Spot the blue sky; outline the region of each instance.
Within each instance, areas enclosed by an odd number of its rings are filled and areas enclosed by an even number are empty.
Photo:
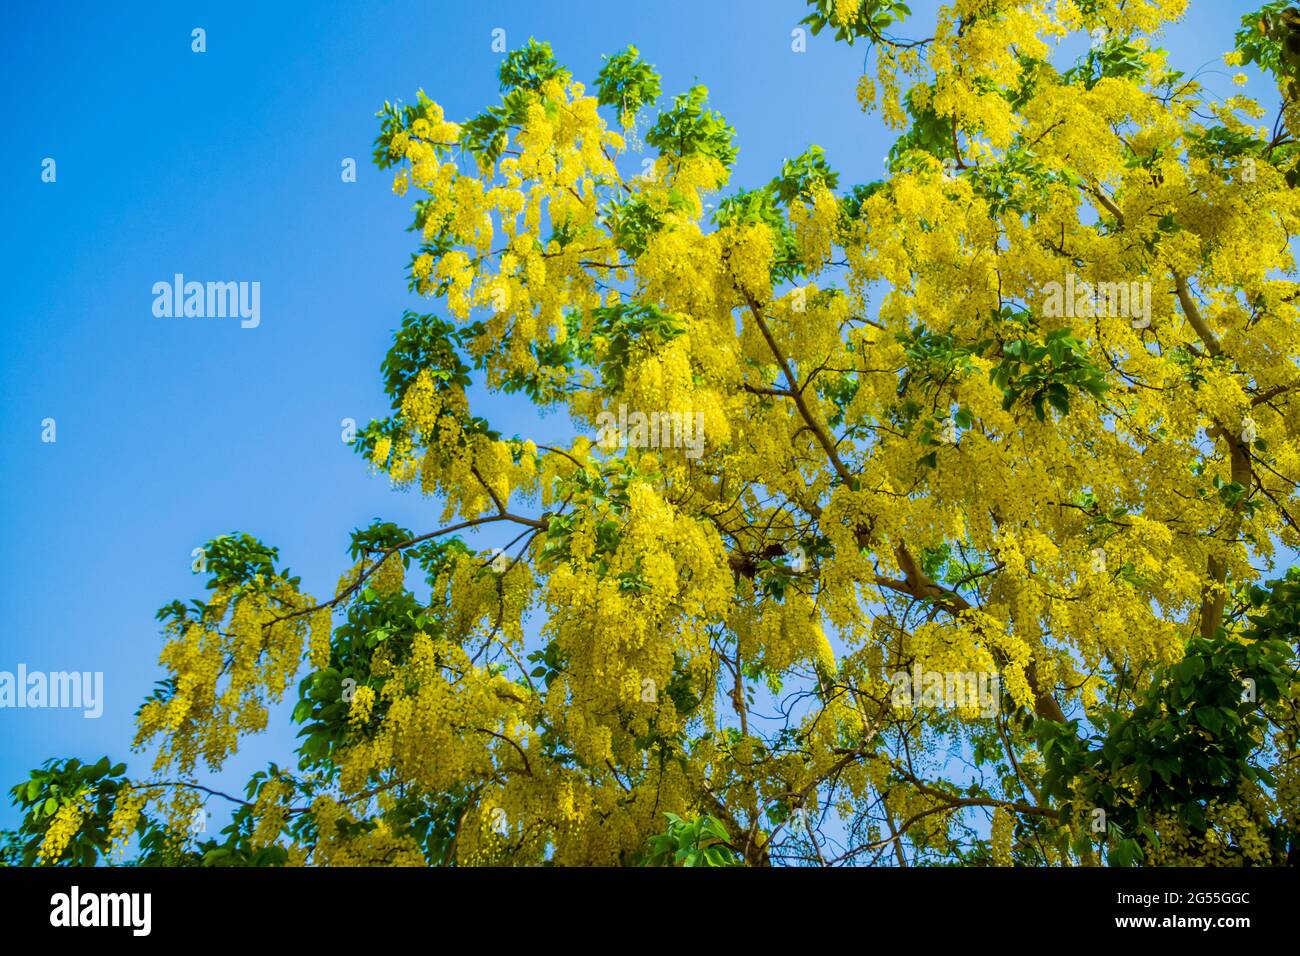
[[[811,37],[806,54],[792,53],[790,32],[806,9],[800,0],[712,0],[708,3],[349,3],[323,0],[309,4],[8,4],[0,37],[0,198],[0,261],[4,261],[0,423],[0,607],[0,670],[103,671],[106,700],[99,720],[60,710],[0,710],[0,784],[6,789],[46,757],[111,755],[146,773],[149,759],[128,753],[135,709],[159,676],[156,608],[201,594],[201,580],[190,573],[190,550],[219,533],[244,530],[275,546],[312,594],[330,594],[343,567],[349,532],[378,515],[423,531],[436,526],[436,504],[389,489],[340,440],[342,418],[364,422],[386,410],[378,368],[404,307],[423,307],[405,288],[410,209],[369,161],[378,106],[424,89],[456,120],[473,115],[497,99],[492,30],[503,28],[511,49],[533,36],[549,41],[578,78],[591,82],[605,54],[635,43],[663,75],[666,95],[701,81],[738,132],[740,154],[732,185],[757,185],[813,142],[823,146],[845,185],[878,178],[891,140],[853,98],[865,50]],[[155,318],[151,287],[178,272],[199,280],[260,282],[261,324],[244,330],[235,319]],[[1227,93],[1228,73],[1218,60],[1248,3],[1194,0],[1190,22],[1172,30],[1173,62],[1189,72],[1208,63],[1210,88]],[[282,720],[250,743],[219,780],[232,789],[269,759],[289,760],[296,728]],[[491,400],[478,407],[500,430],[556,439],[568,433],[564,420],[535,418],[514,401]],[[356,158],[357,182],[341,182],[340,162]],[[205,29],[207,52],[191,52],[191,30]],[[57,442],[40,441],[45,418],[57,421]],[[41,182],[42,160],[56,160],[57,181]],[[914,2],[919,31],[935,5]],[[4,799],[0,827],[17,819]]]

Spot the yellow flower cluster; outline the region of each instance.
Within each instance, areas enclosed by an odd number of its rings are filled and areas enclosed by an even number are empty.
[[[373,689],[365,684],[355,688],[353,697],[350,703],[348,717],[351,724],[358,726],[362,726],[368,723],[371,718],[375,701],[375,694]]]
[[[159,660],[175,680],[175,690],[169,699],[149,699],[141,709],[137,719],[136,745],[162,736],[154,769],[174,766],[182,773],[190,773],[199,758],[215,770],[237,749],[239,737],[265,729],[269,702],[279,702],[299,670],[311,617],[305,612],[313,606],[310,598],[283,582],[274,582],[265,590],[233,595],[222,590],[215,591],[200,620],[188,624],[165,645]]]
[[[990,841],[993,863],[997,866],[1012,866],[1012,846],[1015,818],[1013,814],[1004,807],[999,806],[994,811],[992,819]]]
[[[1204,810],[1209,826],[1202,837],[1192,833],[1172,814],[1157,815],[1154,826],[1161,839],[1149,845],[1148,851],[1152,865],[1171,866],[1220,866],[1267,865],[1273,862],[1268,840],[1260,830],[1258,822],[1243,801],[1210,801]]]
[[[273,778],[263,783],[252,810],[252,815],[255,821],[251,842],[258,847],[266,847],[277,843],[288,819],[289,803],[293,794],[293,786],[285,781]]]
[[[310,625],[308,643],[310,664],[316,669],[323,669],[329,665],[330,657],[332,625],[332,614],[330,609],[323,608],[314,612],[310,617]]]
[[[840,204],[834,194],[819,182],[814,189],[811,202],[796,202],[792,207],[790,217],[799,246],[801,261],[810,274],[815,274],[823,268],[831,257],[841,214]]]
[[[398,836],[380,819],[371,830],[349,826],[360,822],[351,806],[322,795],[313,802],[310,810],[318,835],[311,847],[291,847],[290,862],[299,865],[354,867],[393,866],[407,867],[424,866],[428,863],[413,838]]]
[[[113,812],[109,822],[108,835],[114,853],[119,859],[125,852],[127,843],[135,831],[148,798],[147,792],[137,790],[129,785],[124,785],[116,792]]]
[[[370,583],[378,593],[387,595],[399,592],[404,588],[405,570],[401,554],[395,552],[382,559],[369,579]]]
[[[63,854],[72,838],[80,829],[86,810],[86,805],[91,795],[86,791],[63,802],[56,811],[46,830],[37,854],[37,864],[57,862]]]

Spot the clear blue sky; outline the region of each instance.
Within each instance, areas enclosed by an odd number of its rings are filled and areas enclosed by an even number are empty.
[[[275,546],[313,594],[332,594],[351,530],[378,515],[424,531],[435,526],[434,503],[389,489],[340,441],[341,418],[363,423],[386,410],[378,368],[403,308],[422,306],[405,291],[409,210],[369,159],[379,105],[425,89],[456,120],[475,114],[498,97],[490,32],[502,27],[512,48],[535,36],[549,41],[578,78],[590,83],[604,54],[634,43],[663,74],[666,95],[702,81],[738,132],[739,158],[732,185],[758,185],[812,142],[824,146],[844,185],[878,178],[890,141],[853,99],[864,50],[812,37],[805,55],[791,52],[790,32],[806,9],[800,0],[619,3],[318,3],[5,4],[0,39],[0,209],[3,306],[0,423],[0,607],[0,670],[103,671],[106,701],[99,720],[60,710],[0,710],[0,784],[6,789],[47,756],[112,757],[145,774],[149,759],[128,753],[135,709],[159,676],[156,608],[201,594],[201,580],[190,573],[190,550],[219,533],[244,530]],[[242,330],[236,320],[153,317],[151,286],[179,272],[193,279],[261,282],[261,326]],[[1210,67],[1209,86],[1227,93],[1228,75],[1218,60],[1248,3],[1193,0],[1193,13],[1168,39],[1180,68]],[[283,719],[247,747],[218,781],[233,789],[269,759],[290,760],[295,728]],[[533,429],[533,417],[514,403],[490,401],[479,408],[505,433]],[[531,433],[559,439],[567,425],[552,416]],[[341,182],[340,161],[357,159],[357,183]],[[194,27],[206,29],[207,53],[190,52]],[[57,421],[57,443],[41,443],[44,418]],[[57,162],[57,182],[40,181],[45,157]],[[914,2],[919,31],[935,4]],[[6,798],[0,802],[0,827],[17,819]]]

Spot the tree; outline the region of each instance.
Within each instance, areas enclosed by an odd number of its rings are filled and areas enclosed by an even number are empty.
[[[633,46],[607,59],[588,91],[535,40],[503,61],[500,102],[459,125],[421,91],[413,105],[384,104],[374,158],[416,202],[409,284],[432,311],[406,314],[382,369],[392,413],[359,432],[355,447],[377,471],[442,503],[441,525],[410,530],[381,520],[351,535],[351,566],[328,601],[307,596],[271,547],[237,534],[207,544],[208,596],[162,609],[165,678],[140,710],[137,746],[158,746],[152,776],[127,781],[124,768],[54,761],[15,788],[26,862],[82,862],[139,833],[138,862],[444,864],[1283,863],[1298,841],[1296,684],[1300,573],[1269,579],[1300,545],[1300,327],[1291,239],[1300,220],[1295,143],[1282,116],[1271,134],[1256,127],[1264,108],[1242,95],[1223,100],[1168,64],[1152,38],[1184,0],[954,3],[920,39],[901,36],[908,9],[894,0],[814,0],[806,24],[869,45],[876,71],[858,82],[859,99],[900,131],[884,180],[847,187],[815,145],[758,188],[725,191],[738,147],[699,85],[655,108],[661,80]],[[209,793],[198,773],[220,766],[297,680],[297,764],[256,774],[221,836],[201,839],[186,824]],[[576,437],[562,448],[506,435],[471,409],[471,384],[571,417]],[[1290,90],[1277,3],[1245,20],[1228,63],[1258,62]],[[1073,67],[1054,66],[1053,45],[1083,32],[1091,47]],[[630,176],[629,143],[644,119],[645,172]],[[478,528],[516,535],[498,552],[475,545]]]

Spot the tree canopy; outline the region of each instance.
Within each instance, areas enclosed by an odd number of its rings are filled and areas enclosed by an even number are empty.
[[[403,317],[381,371],[391,411],[359,432],[354,447],[382,479],[430,497],[438,522],[415,529],[380,520],[353,533],[336,593],[309,596],[270,546],[238,533],[205,546],[206,595],[161,609],[163,678],[139,711],[136,745],[157,756],[149,775],[129,777],[125,766],[54,759],[11,791],[25,818],[4,852],[14,863],[89,863],[129,847],[128,862],[206,865],[697,864],[1283,864],[1300,843],[1296,694],[1300,571],[1285,568],[1300,545],[1300,293],[1291,238],[1298,225],[1294,12],[1277,1],[1244,19],[1228,64],[1254,63],[1275,78],[1283,105],[1275,122],[1247,95],[1219,99],[1157,46],[1162,26],[1184,13],[1185,0],[954,0],[921,26],[898,0],[813,0],[802,28],[869,49],[857,99],[898,133],[882,180],[849,185],[813,145],[754,189],[729,187],[738,139],[700,85],[671,95],[635,46],[608,57],[590,85],[577,81],[542,41],[509,52],[500,68],[501,101],[458,123],[426,94],[381,109],[373,160],[415,204],[409,288],[428,305]],[[267,724],[268,706],[297,691],[298,751],[252,777],[221,834],[195,834],[187,822],[211,793],[203,779]],[[574,438],[562,447],[540,444],[476,413],[471,395],[482,388],[569,418]],[[477,544],[477,528],[515,537],[496,551]]]

